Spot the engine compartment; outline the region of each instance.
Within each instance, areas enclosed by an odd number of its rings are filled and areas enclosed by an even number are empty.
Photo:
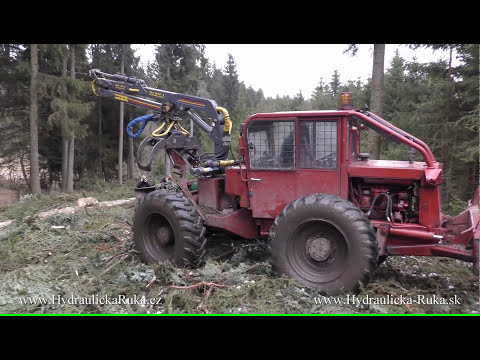
[[[387,179],[375,179],[351,178],[349,186],[349,199],[363,211],[370,220],[382,220],[391,221],[399,223],[419,223],[419,185],[418,181],[399,180]]]

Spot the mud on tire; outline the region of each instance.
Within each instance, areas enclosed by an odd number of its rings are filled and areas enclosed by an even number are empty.
[[[326,194],[312,194],[296,200],[286,206],[276,218],[271,228],[270,232],[268,249],[273,271],[278,275],[283,274],[295,278],[305,285],[318,288],[328,295],[335,295],[346,292],[357,292],[361,283],[366,284],[377,267],[378,255],[377,243],[373,228],[360,209],[350,202],[337,196]]]
[[[149,193],[137,204],[134,217],[133,232],[133,239],[143,261],[147,263],[156,263],[170,260],[178,266],[194,268],[199,266],[205,253],[206,240],[205,235],[205,228],[196,208],[191,203],[180,191],[164,188]]]

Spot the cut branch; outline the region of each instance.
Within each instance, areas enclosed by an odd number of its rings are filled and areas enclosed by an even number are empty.
[[[205,286],[223,288],[227,286],[210,282],[206,282],[202,281],[202,282],[195,284],[187,286],[176,286],[174,285],[170,286],[171,288],[188,290],[188,289],[192,289],[197,288],[201,286]]]

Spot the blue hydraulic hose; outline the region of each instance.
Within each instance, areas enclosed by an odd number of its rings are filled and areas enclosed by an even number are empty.
[[[141,116],[129,122],[126,129],[127,133],[130,137],[135,138],[139,137],[142,133],[148,121],[156,121],[156,119],[152,119],[153,115],[154,114],[149,114],[147,115]],[[133,126],[139,122],[143,122],[138,132],[133,134],[132,130]]]

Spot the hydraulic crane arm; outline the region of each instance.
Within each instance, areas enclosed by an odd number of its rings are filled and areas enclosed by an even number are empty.
[[[122,101],[131,105],[147,109],[152,110],[156,113],[165,115],[185,113],[195,123],[207,133],[214,143],[215,158],[218,160],[223,160],[227,159],[231,143],[231,131],[232,125],[227,110],[221,107],[213,100],[148,87],[144,80],[133,77],[129,77],[122,74],[111,74],[105,73],[97,69],[93,69],[89,71],[90,78],[93,78],[92,86],[92,90],[97,96]],[[198,114],[203,113],[207,121]]]

